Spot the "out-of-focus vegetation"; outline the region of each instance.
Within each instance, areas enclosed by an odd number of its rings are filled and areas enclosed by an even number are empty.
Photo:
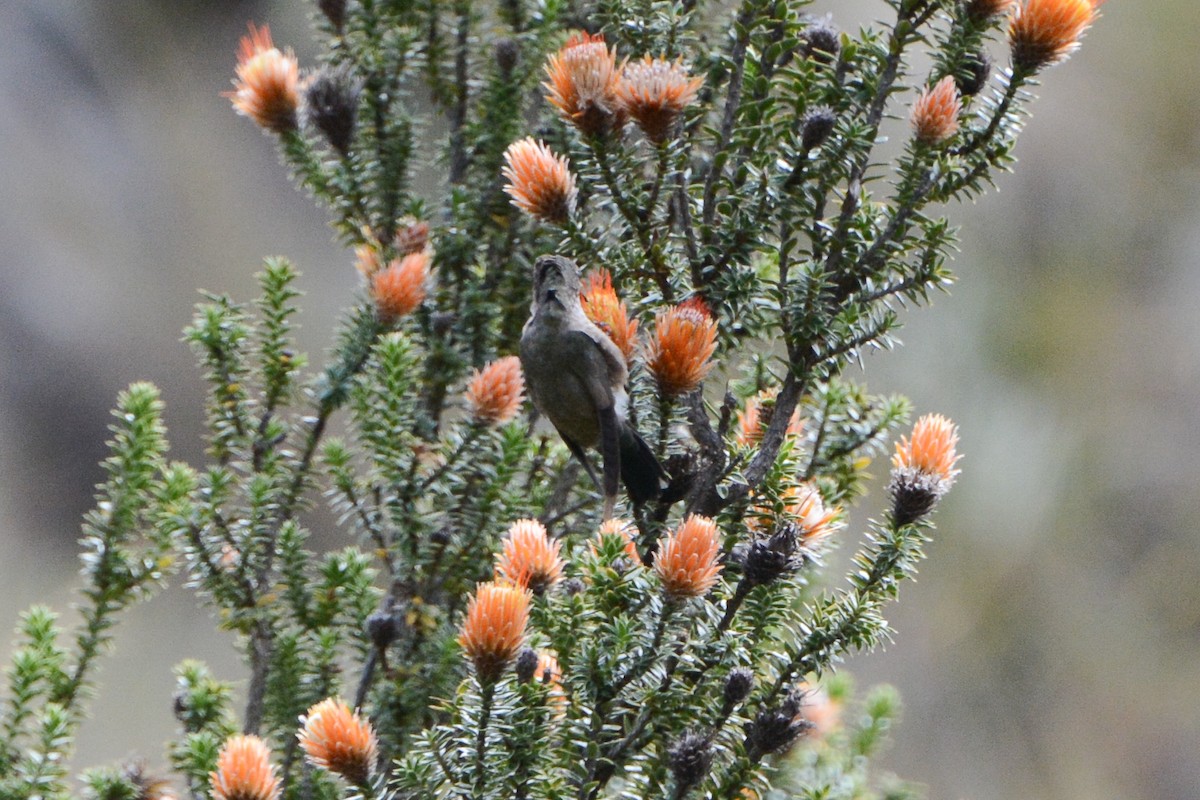
[[[1200,15],[1191,0],[1114,1],[1073,59],[1051,70],[1018,151],[1021,167],[973,207],[955,211],[964,233],[953,300],[908,317],[903,350],[866,363],[873,391],[903,390],[920,410],[943,410],[961,425],[964,474],[943,508],[931,559],[891,616],[902,635],[895,647],[851,665],[863,682],[886,677],[905,695],[906,716],[890,759],[901,773],[928,782],[933,798],[1200,797],[1200,504],[1195,499],[1200,480],[1200,270],[1200,100],[1193,86],[1200,54],[1190,41]],[[177,340],[201,286],[247,297],[263,253],[288,253],[305,272],[307,349],[319,353],[330,321],[354,291],[350,255],[333,246],[322,214],[290,187],[268,139],[257,140],[217,93],[228,87],[237,39],[249,17],[270,22],[277,42],[292,42],[303,58],[310,43],[299,3],[14,2],[0,32],[0,602],[10,617],[36,600],[64,605],[74,579],[74,541],[98,471],[107,412],[119,387],[143,377],[162,386],[178,456],[199,460],[200,389],[188,349]],[[120,758],[136,750],[153,761],[172,724],[170,666],[184,656],[203,655],[224,678],[241,672],[190,597],[178,592],[136,609],[103,669],[96,714],[128,722],[83,728],[80,764]],[[845,28],[870,19],[882,4],[862,0],[823,4]]]

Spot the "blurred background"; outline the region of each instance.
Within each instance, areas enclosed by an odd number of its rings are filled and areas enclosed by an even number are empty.
[[[961,423],[964,473],[940,512],[930,559],[889,615],[900,635],[886,651],[851,660],[859,683],[893,682],[905,697],[905,715],[885,762],[901,775],[927,784],[933,799],[1200,798],[1200,171],[1200,50],[1193,45],[1200,12],[1192,0],[1110,3],[1079,54],[1049,71],[1018,151],[1017,171],[977,202],[949,212],[964,229],[953,294],[909,315],[900,350],[868,358],[865,378],[874,392],[905,392],[919,413],[941,411]],[[112,400],[129,381],[149,379],[163,388],[175,457],[200,462],[201,384],[180,336],[201,287],[250,300],[262,255],[288,254],[304,272],[303,347],[319,362],[334,320],[357,285],[351,255],[332,245],[324,214],[290,184],[270,141],[223,99],[247,19],[269,22],[277,42],[293,44],[303,64],[313,62],[304,1],[3,0],[0,57],[0,629],[33,602],[49,603],[70,617],[79,517],[90,505]],[[157,764],[172,728],[170,667],[184,657],[203,657],[224,679],[244,676],[233,649],[192,595],[177,586],[129,614],[100,673],[101,693],[80,740],[79,768],[139,754]],[[851,30],[884,11],[878,1],[828,0],[813,7]],[[878,490],[864,501],[863,514],[877,513],[882,500]]]

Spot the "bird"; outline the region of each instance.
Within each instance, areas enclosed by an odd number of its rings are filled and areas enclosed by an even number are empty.
[[[549,420],[571,452],[604,495],[603,520],[612,519],[620,477],[635,508],[660,497],[666,473],[649,446],[627,420],[628,398],[625,388],[628,372],[624,356],[608,335],[585,315],[580,301],[581,281],[577,263],[560,255],[546,255],[535,261],[531,315],[522,332],[518,350],[528,393],[536,409]],[[597,477],[585,450],[598,447],[602,460],[602,480]]]

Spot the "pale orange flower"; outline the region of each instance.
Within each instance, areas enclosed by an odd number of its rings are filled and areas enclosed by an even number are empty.
[[[843,524],[839,519],[842,513],[841,507],[827,508],[818,488],[810,481],[786,488],[779,497],[779,502],[774,506],[763,504],[755,506],[747,520],[748,525],[755,531],[782,521],[794,524],[800,543],[807,548],[811,549],[825,540]]]
[[[522,587],[538,593],[562,579],[564,563],[560,556],[561,542],[550,539],[544,526],[536,519],[523,519],[512,523],[504,542],[502,552],[497,559],[496,570],[497,574]]]
[[[585,280],[581,294],[581,303],[586,316],[604,331],[623,354],[627,363],[631,360],[637,340],[638,322],[629,318],[625,303],[619,299],[612,284],[611,275],[606,269],[600,269],[590,273]]]
[[[818,741],[826,737],[840,725],[841,705],[834,701],[823,687],[803,681],[796,686],[803,693],[800,713],[803,719],[812,726],[805,737],[810,741]]]
[[[504,424],[514,418],[519,411],[524,395],[524,380],[518,356],[507,356],[492,362],[480,370],[475,371],[467,389],[466,396],[472,417],[479,422],[490,425]]]
[[[668,138],[676,121],[686,107],[695,101],[699,89],[703,82],[703,77],[691,77],[681,60],[672,61],[647,55],[641,60],[628,63],[623,68],[619,91],[620,103],[629,116],[633,118],[649,139],[655,143],[662,143]]]
[[[673,598],[696,597],[704,596],[717,582],[723,567],[718,563],[720,536],[715,521],[707,517],[692,514],[688,516],[680,526],[666,538],[654,560],[654,569],[660,579],[667,594]]]
[[[921,417],[914,426],[911,439],[902,436],[892,460],[894,469],[912,469],[935,477],[948,486],[960,472],[955,466],[961,457],[955,453],[958,440],[957,427],[946,417],[936,414],[930,414]]]
[[[704,301],[696,297],[657,315],[655,335],[649,346],[646,360],[647,367],[654,376],[662,392],[669,396],[683,395],[698,387],[714,366],[711,360],[716,347],[716,323]]]
[[[493,681],[498,678],[507,664],[511,662],[524,644],[529,612],[530,594],[528,590],[505,582],[488,582],[479,584],[469,602],[459,641],[482,681]]]
[[[602,34],[593,35],[582,32],[571,37],[563,47],[549,58],[545,68],[549,81],[543,84],[549,93],[545,98],[560,110],[565,119],[573,124],[586,134],[597,135],[620,129],[624,123],[624,112],[619,102],[618,95],[621,79],[616,63],[615,52],[608,49]]]
[[[366,785],[374,768],[378,752],[376,736],[369,722],[355,713],[341,699],[329,698],[311,707],[300,719],[302,726],[297,738],[311,763],[343,777],[356,787]]]
[[[513,204],[534,217],[550,223],[561,224],[569,218],[573,210],[576,194],[575,178],[565,157],[557,155],[542,142],[527,137],[512,144],[506,149],[504,156],[506,163],[500,170],[509,183],[503,189],[512,199]]]
[[[597,538],[601,540],[608,536],[617,536],[623,540],[626,555],[636,565],[642,564],[633,536],[634,525],[630,522],[619,518],[612,518],[602,523],[599,529]],[[595,545],[592,550],[595,552]]]
[[[533,676],[534,680],[548,686],[549,702],[554,708],[556,717],[560,717],[565,714],[567,699],[563,686],[561,669],[555,655],[548,651],[539,651],[538,656],[538,662]]]
[[[210,784],[214,800],[277,800],[281,795],[280,783],[274,767],[270,764],[270,750],[262,739],[253,735],[235,735],[226,741],[217,757],[217,769],[210,774]]]
[[[1066,59],[1078,46],[1081,36],[1094,20],[1099,3],[1092,0],[1023,0],[1015,8],[1008,31],[1014,65],[1019,69],[1034,71]]]
[[[430,257],[427,252],[416,252],[392,261],[387,267],[379,270],[371,275],[371,293],[380,317],[388,321],[407,315],[417,308],[425,300]]]
[[[297,128],[297,110],[299,103],[299,72],[298,61],[290,49],[283,53],[273,45],[268,26],[258,28],[250,22],[248,35],[241,39],[233,91],[223,94],[232,99],[235,110],[264,128],[277,133],[283,133]]]
[[[745,407],[739,415],[737,439],[738,444],[744,446],[756,446],[760,443],[765,432],[770,423],[774,407],[774,401],[777,391],[769,388],[747,399]],[[803,432],[805,421],[800,415],[800,408],[795,408],[792,413],[785,436],[790,437],[798,436]]]
[[[945,76],[932,87],[922,91],[913,105],[910,118],[915,138],[923,144],[934,146],[944,143],[956,134],[959,126],[958,118],[962,105],[957,86],[952,76]]]

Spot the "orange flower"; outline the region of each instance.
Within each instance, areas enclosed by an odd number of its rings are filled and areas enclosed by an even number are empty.
[[[801,681],[796,688],[802,692],[800,713],[803,719],[811,725],[806,737],[810,741],[818,741],[824,738],[840,725],[841,706],[831,698],[826,690],[818,685],[814,686],[805,681]]]
[[[716,347],[716,323],[704,301],[696,297],[657,315],[655,336],[647,352],[647,367],[656,379],[661,391],[668,396],[683,395],[696,389],[712,369],[711,359]]]
[[[270,750],[263,740],[253,735],[239,735],[228,738],[217,757],[217,769],[210,774],[210,784],[214,800],[276,800],[281,796],[280,782],[270,761]]]
[[[616,65],[616,55],[606,47],[603,35],[581,32],[571,37],[557,53],[550,56],[545,68],[549,81],[542,85],[550,92],[545,98],[560,110],[564,118],[586,134],[597,135],[620,129],[624,124],[624,112],[617,98],[621,77]]]
[[[944,143],[958,132],[958,117],[962,106],[954,76],[944,76],[934,87],[923,90],[913,105],[910,119],[916,140],[924,144],[934,146]]]
[[[542,524],[534,519],[522,519],[513,523],[504,542],[502,552],[497,560],[496,570],[497,574],[520,586],[539,594],[552,584],[561,580],[564,563],[560,556],[561,542],[551,540]]]
[[[1078,46],[1080,37],[1096,16],[1096,7],[1101,4],[1092,0],[1024,0],[1014,11],[1008,31],[1014,65],[1019,69],[1032,72],[1066,59]]]
[[[719,533],[715,522],[710,518],[694,514],[689,516],[664,542],[654,562],[654,567],[668,595],[675,598],[704,596],[716,583],[723,567],[718,563],[719,545]]]
[[[971,0],[967,5],[967,12],[976,19],[983,20],[999,16],[1008,12],[1016,0]]]
[[[539,651],[538,656],[538,661],[534,674],[534,680],[549,686],[549,702],[554,707],[556,718],[565,715],[567,700],[562,681],[562,673],[558,662],[554,654],[548,651]]]
[[[518,356],[507,356],[490,363],[481,370],[476,370],[469,384],[466,395],[473,419],[485,424],[498,425],[510,421],[518,412],[524,396],[524,381]]]
[[[389,321],[409,314],[419,306],[426,296],[426,283],[428,276],[429,255],[425,252],[416,252],[392,261],[388,266],[371,275],[371,292],[376,304],[377,311],[382,319]]]
[[[646,56],[640,61],[630,62],[624,66],[619,90],[619,100],[623,108],[636,122],[650,140],[657,144],[667,139],[677,119],[686,107],[693,102],[703,81],[702,77],[690,77],[681,60],[673,61]]]
[[[636,342],[638,324],[636,320],[630,320],[624,302],[619,299],[613,287],[610,273],[605,269],[600,269],[588,275],[581,293],[581,303],[586,316],[604,331],[623,354],[627,363],[631,360]]]
[[[530,594],[528,590],[508,583],[489,582],[479,584],[469,602],[459,641],[474,666],[481,681],[494,681],[499,677],[504,668],[516,655],[524,643],[529,611]]]
[[[756,446],[760,443],[765,432],[770,423],[774,408],[774,401],[777,390],[767,389],[747,399],[745,407],[739,415],[737,441],[741,446]],[[800,411],[797,407],[792,414],[786,432],[787,437],[799,436],[803,431],[805,420],[800,417]]]
[[[575,176],[570,172],[568,159],[556,155],[543,143],[529,137],[510,144],[504,155],[506,165],[500,170],[509,183],[503,189],[512,199],[513,204],[536,218],[555,224],[564,223],[572,213],[576,195]]]
[[[791,486],[781,493],[776,505],[760,504],[755,506],[747,521],[752,530],[759,530],[786,521],[796,526],[796,534],[801,544],[810,549],[825,540],[843,524],[839,521],[842,511],[841,507],[827,508],[818,488],[811,481]]]
[[[608,536],[617,536],[623,540],[625,553],[635,564],[640,565],[642,562],[632,535],[633,526],[631,522],[616,517],[603,522],[598,530],[598,539],[602,540]],[[595,545],[592,550],[595,552]]]
[[[303,726],[298,734],[299,743],[311,763],[343,777],[353,785],[362,786],[367,784],[377,756],[377,741],[371,724],[354,712],[340,699],[328,698],[313,706],[300,719]]]
[[[926,474],[936,476],[939,481],[950,484],[960,472],[955,466],[960,457],[955,450],[958,440],[957,427],[943,415],[930,414],[921,417],[914,426],[911,439],[902,436],[892,460],[894,469],[913,469]]]
[[[234,90],[223,95],[230,98],[237,113],[248,117],[265,129],[281,134],[297,128],[299,71],[298,61],[290,49],[285,53],[273,46],[268,26],[264,26],[260,29],[250,22],[249,35],[241,38]]]

